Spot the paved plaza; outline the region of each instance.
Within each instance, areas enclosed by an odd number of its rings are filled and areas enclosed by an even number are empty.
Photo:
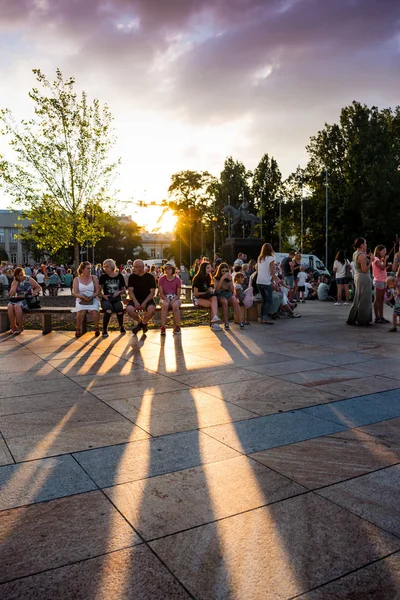
[[[27,331],[16,338],[0,335],[0,538],[0,599],[156,600],[160,599],[301,600],[396,600],[400,596],[400,334],[388,334],[385,324],[366,328],[345,326],[348,308],[315,301],[301,306],[302,319],[282,319],[271,327],[252,323],[244,332],[233,324],[228,332],[213,333],[208,327],[185,328],[179,338],[169,329],[161,340],[159,330],[149,330],[147,337],[115,334],[104,340],[89,333],[76,340],[73,332],[54,332],[44,337],[37,331]]]

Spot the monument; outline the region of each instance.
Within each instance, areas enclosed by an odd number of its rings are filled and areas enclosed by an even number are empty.
[[[254,238],[254,227],[261,222],[260,217],[249,212],[248,209],[248,203],[244,198],[238,209],[229,204],[223,207],[222,211],[226,216],[231,218],[230,228],[230,233],[223,244],[222,253],[225,260],[232,264],[237,257],[238,253],[242,252],[246,254],[249,260],[253,258],[256,260],[263,244],[263,240],[259,238]]]

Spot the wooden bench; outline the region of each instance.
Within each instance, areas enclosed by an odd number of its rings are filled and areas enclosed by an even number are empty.
[[[75,313],[70,312],[73,307],[44,307],[39,309],[32,309],[26,314],[40,314],[42,317],[42,335],[49,334],[52,330],[52,315],[69,315],[73,316]],[[7,332],[10,328],[10,322],[9,322],[7,306],[0,306],[0,333]],[[209,310],[194,306],[191,302],[188,304],[182,304],[180,308],[181,311],[204,310]],[[82,325],[82,332],[85,333],[87,329],[87,321],[85,318]],[[158,316],[161,310],[161,306],[156,306],[156,315]],[[155,321],[159,321],[160,320],[155,317]]]

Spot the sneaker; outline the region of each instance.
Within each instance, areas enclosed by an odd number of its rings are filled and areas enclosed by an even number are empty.
[[[225,323],[224,326],[225,330],[229,330],[230,328],[229,323]]]
[[[343,305],[345,306],[349,306],[349,303],[348,302],[344,302]]]
[[[122,327],[120,328],[120,332],[122,335],[126,334],[126,331],[124,327]]]
[[[178,326],[176,326],[173,331],[174,334],[177,335],[181,334],[181,328]]]
[[[334,306],[338,306],[341,304],[339,302],[335,302],[334,305]]]
[[[137,335],[141,329],[142,329],[143,325],[140,321],[140,323],[132,329],[132,334]]]
[[[102,337],[105,338],[109,337],[109,335],[107,331],[106,331],[102,333]]]
[[[244,322],[240,322],[240,329],[244,329],[245,327],[245,326]]]
[[[222,331],[222,329],[220,325],[217,324],[219,323],[212,323],[211,326],[211,330],[216,331]]]
[[[293,312],[292,316],[291,314],[292,318],[301,318],[301,314],[294,312]]]
[[[389,329],[388,332],[397,332],[397,327],[393,327]]]
[[[143,334],[146,334],[148,330],[148,325],[146,324],[142,324],[142,328]]]
[[[166,328],[165,326],[161,326],[161,328],[160,335],[165,336],[166,334]]]
[[[216,315],[211,319],[211,323],[219,323],[220,321],[220,317],[219,319],[218,315]]]
[[[383,317],[382,319],[381,317],[381,322],[386,324],[390,323],[390,321]]]

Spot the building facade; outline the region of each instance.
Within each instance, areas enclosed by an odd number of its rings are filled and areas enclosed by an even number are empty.
[[[142,231],[141,233],[142,245],[144,250],[148,255],[152,259],[156,259],[171,258],[166,255],[170,246],[175,239],[174,233],[150,233]]]
[[[20,211],[0,210],[0,248],[4,250],[8,255],[8,259],[11,264],[31,264],[34,262],[19,239],[17,239],[18,233],[18,225],[21,225],[25,227],[29,225],[29,220],[25,219],[19,221]]]

